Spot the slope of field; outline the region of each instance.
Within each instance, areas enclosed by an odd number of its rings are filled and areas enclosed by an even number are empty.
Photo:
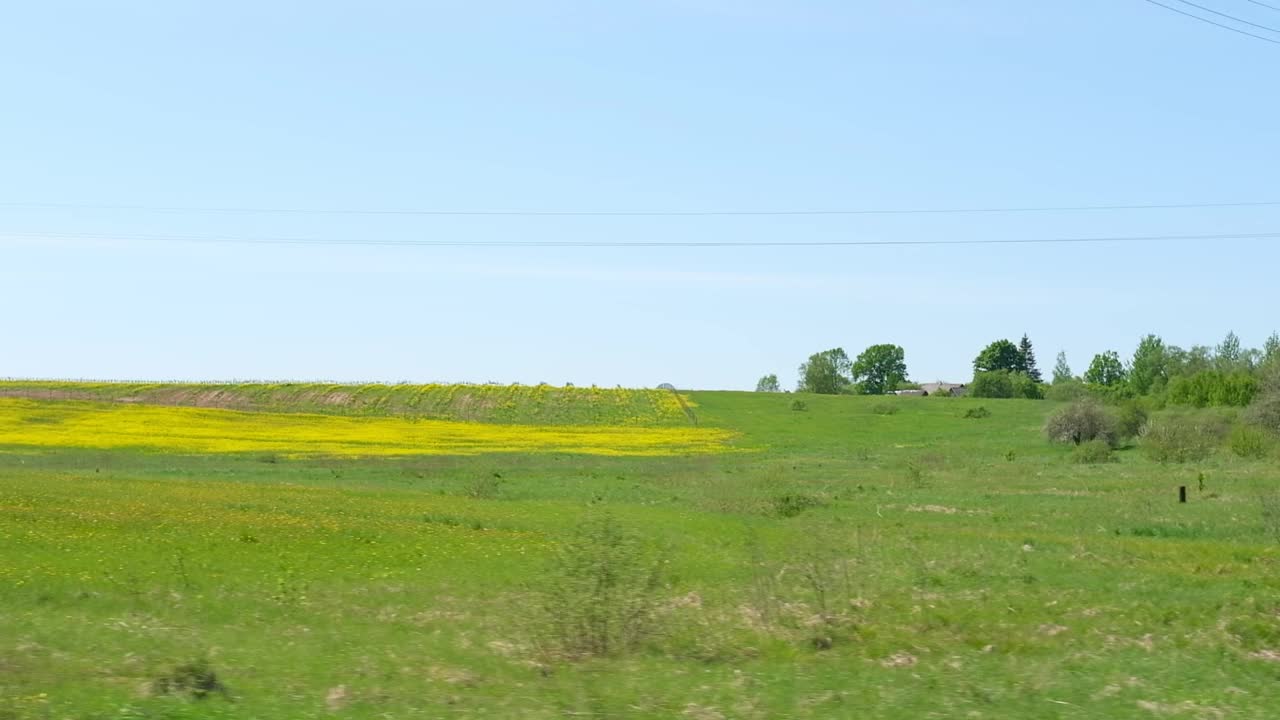
[[[634,426],[687,425],[691,421],[673,391],[656,389],[614,389],[516,385],[400,384],[242,383],[145,383],[0,380],[0,396],[41,400],[76,400],[215,408],[235,410],[365,416],[396,416],[496,423],[559,425],[601,424]]]
[[[539,452],[352,457],[160,452],[121,448],[7,446],[0,430],[0,718],[567,718],[1272,718],[1280,704],[1280,473],[1274,458],[1247,461],[1222,449],[1202,463],[1161,465],[1125,448],[1114,463],[1082,466],[1039,434],[1052,403],[939,398],[859,398],[693,392],[701,427],[732,433],[751,451],[627,457]],[[567,594],[557,557],[600,518],[611,518],[660,558],[653,625],[639,645],[579,659],[547,652],[554,621],[614,596]],[[222,688],[202,695],[176,684],[194,667],[208,667]],[[80,405],[44,401],[24,414],[79,412]],[[1179,485],[1190,488],[1189,503],[1177,503]]]
[[[488,453],[563,453],[595,455],[641,456],[724,451],[731,434],[722,430],[690,427],[548,426],[474,423],[382,417],[338,417],[310,414],[292,414],[76,402],[49,402],[0,398],[0,446],[55,448],[131,449],[191,454],[206,453],[277,453],[290,457],[316,456],[363,457],[398,455],[474,455]]]

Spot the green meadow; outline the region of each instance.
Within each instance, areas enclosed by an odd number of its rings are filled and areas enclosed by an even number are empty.
[[[1058,404],[1049,401],[720,392],[684,393],[692,420],[667,391],[339,388],[185,387],[0,383],[13,418],[0,435],[0,718],[695,718],[1274,718],[1280,710],[1280,469],[1274,455],[1246,460],[1222,446],[1203,461],[1161,464],[1134,447],[1119,449],[1112,463],[1080,464],[1070,446],[1049,444],[1041,429]],[[54,434],[68,404],[110,423],[141,406],[195,405],[279,425],[283,442],[303,418],[358,416],[350,422],[419,423],[430,418],[506,428],[631,428],[633,432],[711,432],[718,445],[640,456],[472,448],[468,453],[295,455],[285,452],[183,452],[78,444],[75,433]],[[188,431],[160,419],[147,426],[159,437]]]

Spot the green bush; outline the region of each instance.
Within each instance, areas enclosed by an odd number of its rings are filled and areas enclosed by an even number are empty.
[[[1043,399],[1042,385],[1036,382],[1025,373],[994,370],[976,374],[969,388],[969,396],[981,398],[1012,398]]]
[[[1214,447],[1221,439],[1220,432],[1215,423],[1205,418],[1186,415],[1167,415],[1150,420],[1140,434],[1140,446],[1151,459],[1164,463],[1183,463],[1204,460],[1212,454]]]
[[[797,399],[791,403],[790,408],[793,411],[808,411],[807,403],[802,400]]]
[[[1175,377],[1169,384],[1167,395],[1169,403],[1177,405],[1188,405],[1202,408],[1210,406],[1227,406],[1244,407],[1251,403],[1259,391],[1259,381],[1253,374],[1242,371],[1224,373],[1213,370],[1206,370],[1194,374]]]
[[[880,403],[872,407],[872,412],[878,415],[882,415],[886,416],[895,414],[899,411],[899,407],[893,404],[887,403]]]
[[[1245,412],[1244,417],[1249,424],[1275,435],[1280,435],[1280,392],[1267,392],[1257,398],[1248,408]]]
[[[180,695],[199,700],[215,695],[230,697],[228,690],[219,678],[207,659],[201,658],[178,666],[158,677],[151,684],[151,692],[157,695]]]
[[[1272,445],[1271,438],[1262,430],[1256,427],[1244,425],[1238,425],[1232,431],[1229,437],[1229,449],[1239,457],[1250,459],[1263,459],[1270,453]]]
[[[1077,401],[1053,413],[1046,422],[1044,429],[1047,438],[1053,442],[1069,442],[1078,446],[1096,440],[1100,440],[1109,445],[1114,445],[1118,436],[1116,419],[1095,400],[1086,399]]]
[[[1052,384],[1045,390],[1045,398],[1054,401],[1069,402],[1092,397],[1092,393],[1087,385],[1079,380],[1071,379]]]
[[[1111,446],[1106,440],[1099,438],[1080,444],[1076,447],[1072,454],[1072,461],[1078,464],[1098,464],[1116,462],[1117,459]]]
[[[535,629],[535,635],[544,652],[553,657],[572,659],[620,655],[636,649],[655,634],[662,581],[662,561],[639,535],[625,531],[611,515],[585,521],[577,529],[574,537],[559,550],[543,577]]]
[[[989,417],[991,414],[989,410],[984,406],[979,406],[977,407],[968,409],[963,416],[966,419],[981,419]]]
[[[819,507],[825,504],[821,499],[807,494],[796,493],[776,496],[772,501],[772,510],[775,515],[785,518],[795,517],[810,508]]]
[[[1116,409],[1114,414],[1116,434],[1119,439],[1128,439],[1137,437],[1148,421],[1149,417],[1147,410],[1139,400],[1124,400]]]

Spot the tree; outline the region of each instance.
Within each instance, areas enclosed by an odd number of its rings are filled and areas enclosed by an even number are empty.
[[[1020,365],[1019,370],[1027,374],[1034,382],[1038,383],[1042,381],[1042,375],[1037,366],[1034,352],[1032,344],[1028,336],[1024,333],[1019,344]]]
[[[862,394],[879,395],[893,390],[906,379],[906,369],[903,347],[891,344],[879,344],[868,347],[857,357],[851,368],[854,381],[860,383]]]
[[[1017,346],[1007,339],[1002,339],[991,343],[974,359],[974,367],[975,373],[997,371],[1018,372],[1022,370],[1021,365],[1022,359]]]
[[[1074,376],[1068,364],[1065,350],[1058,353],[1053,373],[1053,384],[1059,384],[1074,380]]]
[[[1238,368],[1242,360],[1242,347],[1239,339],[1233,331],[1227,334],[1222,343],[1215,348],[1214,357],[1214,364],[1218,370],[1226,372]]]
[[[1195,345],[1189,350],[1185,350],[1177,346],[1167,346],[1166,351],[1166,360],[1167,373],[1170,378],[1181,375],[1189,375],[1208,370],[1213,369],[1212,357],[1213,353],[1211,348],[1200,345]]]
[[[1095,356],[1084,376],[1086,382],[1107,387],[1112,387],[1122,384],[1126,379],[1126,373],[1117,353],[1113,351],[1107,351]]]
[[[769,374],[762,377],[758,382],[756,388],[756,392],[781,392],[781,388],[776,374]]]
[[[1280,333],[1273,332],[1266,340],[1263,349],[1262,363],[1269,364],[1280,360]]]
[[[824,394],[838,394],[851,383],[850,374],[851,364],[845,352],[841,347],[813,354],[799,369],[800,380],[797,391]]]
[[[1168,381],[1168,376],[1166,348],[1161,338],[1153,334],[1147,334],[1139,343],[1130,365],[1129,380],[1132,387],[1139,395],[1145,395],[1164,386]]]

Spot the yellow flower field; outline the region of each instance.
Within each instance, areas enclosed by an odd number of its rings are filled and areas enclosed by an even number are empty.
[[[45,402],[17,399],[0,399],[0,445],[104,449],[129,448],[180,453],[277,453],[289,457],[312,456],[359,457],[421,455],[476,455],[486,453],[561,453],[618,456],[656,456],[723,452],[734,433],[708,428],[651,428],[604,426],[548,426],[504,425],[381,417],[349,417],[297,414],[240,412],[224,410],[100,403]]]

